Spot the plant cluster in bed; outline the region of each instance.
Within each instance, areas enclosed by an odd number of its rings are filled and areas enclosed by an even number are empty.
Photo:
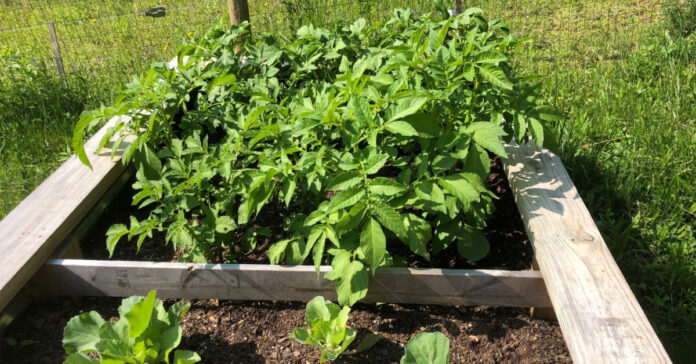
[[[318,296],[307,303],[305,320],[310,329],[298,328],[291,333],[290,337],[300,342],[317,348],[321,350],[320,363],[324,363],[328,360],[334,361],[341,353],[354,354],[368,350],[383,338],[380,334],[374,333],[365,336],[353,351],[345,352],[356,337],[356,332],[346,326],[351,308],[347,306],[342,307],[326,300],[322,296]],[[405,355],[400,359],[400,364],[449,364],[449,339],[439,331],[430,333],[422,333],[409,340],[405,347]]]
[[[248,25],[212,28],[200,41],[179,48],[176,67],[156,63],[143,77],[134,78],[111,106],[84,113],[75,130],[74,146],[82,161],[89,163],[82,146],[84,133],[105,121],[119,117],[102,140],[102,147],[114,139],[113,151],[137,168],[133,204],[151,211],[146,219],[131,218],[130,225],[113,225],[107,234],[107,247],[112,253],[121,238],[134,239],[139,247],[155,231],[166,230],[166,241],[183,253],[181,259],[196,262],[219,261],[223,251],[227,261],[234,261],[234,251],[254,248],[255,235],[270,233],[256,218],[264,208],[283,206],[287,214],[277,220],[284,234],[267,250],[270,263],[300,264],[311,259],[317,267],[327,261],[334,269],[324,277],[335,281],[340,304],[351,305],[366,295],[370,275],[381,266],[403,265],[403,259],[390,253],[389,245],[404,244],[425,259],[454,244],[461,255],[474,261],[485,256],[490,248],[481,230],[493,208],[494,196],[484,183],[490,167],[489,153],[505,156],[502,139],[522,142],[531,137],[543,144],[545,122],[559,118],[554,110],[537,100],[537,86],[513,72],[507,55],[518,43],[499,20],[485,21],[480,9],[472,8],[452,18],[445,11],[417,16],[407,10],[397,10],[385,21],[368,27],[363,19],[331,30],[306,26],[285,41],[266,34],[247,35]]]

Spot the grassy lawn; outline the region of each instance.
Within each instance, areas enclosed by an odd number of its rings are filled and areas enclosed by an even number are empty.
[[[622,62],[616,62],[581,71],[556,75],[547,81],[546,88],[568,115],[563,128],[561,152],[564,162],[630,284],[671,353],[686,361],[695,354],[693,345],[696,322],[696,182],[696,105],[693,101],[696,95],[696,46],[693,40],[673,40],[657,32],[648,36],[644,45]]]
[[[696,35],[688,36],[690,15],[682,18],[683,24],[671,29],[674,19],[664,16],[664,0],[496,1],[463,1],[466,6],[480,6],[491,17],[503,18],[517,35],[530,38],[530,43],[518,50],[516,61],[525,74],[541,76],[545,96],[565,112],[566,117],[558,127],[561,144],[557,149],[623,271],[675,362],[690,362],[696,352],[696,208]],[[22,63],[8,53],[0,57],[0,86],[7,92],[0,93],[0,218],[4,215],[46,177],[68,153],[71,124],[82,109],[110,100],[109,87],[152,60],[167,59],[181,38],[194,35],[226,10],[215,0],[195,2],[176,0],[165,2],[118,0],[106,3],[82,0],[62,2],[56,6],[63,18],[55,19],[57,32],[65,36],[62,45],[68,71],[81,71],[85,78],[74,77],[66,88],[50,69],[39,68],[26,75],[11,77],[8,65]],[[283,35],[307,21],[323,24],[339,19],[350,20],[361,16],[376,19],[394,7],[407,6],[419,10],[428,9],[431,1],[254,0],[249,3],[254,31],[267,31]],[[30,50],[35,57],[53,57],[45,28],[47,1],[33,1],[30,9],[24,1],[0,0],[0,29],[7,29],[20,18],[20,26],[32,26],[33,32],[0,32],[0,44]],[[172,10],[164,18],[137,17],[128,14],[160,4]],[[103,14],[119,14],[113,21]],[[108,73],[99,69],[108,65]]]

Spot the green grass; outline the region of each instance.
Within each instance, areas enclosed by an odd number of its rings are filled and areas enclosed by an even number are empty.
[[[4,216],[50,174],[70,152],[72,129],[75,118],[84,108],[98,106],[98,99],[104,99],[105,92],[99,92],[96,87],[88,87],[86,80],[75,78],[67,85],[42,63],[35,63],[31,60],[6,49],[0,49],[0,90],[0,134],[0,198],[0,217]]]
[[[545,81],[549,94],[554,95],[568,116],[563,126],[562,155],[564,162],[624,273],[657,330],[675,358],[686,362],[696,354],[693,344],[696,331],[696,174],[696,94],[696,38],[672,40],[658,30],[646,37],[646,44],[622,62],[610,63],[591,69],[556,75]]]
[[[516,62],[525,74],[540,74],[545,96],[565,112],[565,119],[559,126],[562,147],[557,149],[625,275],[675,362],[690,362],[696,354],[696,227],[696,49],[696,36],[687,36],[694,25],[691,14],[663,17],[664,0],[562,0],[507,0],[485,1],[463,1],[467,6],[480,6],[492,17],[503,18],[517,35],[529,37],[532,43],[517,50]],[[56,25],[59,36],[63,35],[67,70],[85,70],[83,64],[97,63],[93,70],[100,77],[74,78],[67,88],[51,72],[52,62],[42,74],[11,80],[0,71],[0,87],[11,92],[0,92],[0,214],[1,218],[57,166],[69,151],[68,137],[75,116],[81,110],[109,99],[108,86],[154,59],[167,59],[182,37],[198,32],[223,11],[216,0],[197,2],[206,11],[191,11],[186,0],[170,0],[163,5],[172,8],[172,17],[155,19],[126,15],[134,6],[142,10],[155,2],[117,0],[106,4],[92,0],[64,0],[54,6],[64,17],[54,21],[71,25]],[[286,34],[307,21],[322,25],[338,19],[349,21],[362,16],[375,19],[399,5],[419,10],[430,9],[430,1],[254,0],[249,2],[253,30]],[[22,36],[0,31],[0,44],[27,49],[42,57],[52,57],[43,15],[37,11],[55,2],[33,1],[33,11],[27,12],[26,1],[0,0],[0,4],[15,4],[15,11],[4,6],[0,15],[0,30],[12,26],[19,17],[36,28]],[[122,14],[113,25],[102,15],[108,13]],[[101,77],[103,68],[116,70]]]
[[[696,104],[696,36],[683,37],[662,14],[662,6],[652,5],[648,11],[643,8],[623,9],[636,15],[614,25],[613,32],[605,32],[600,25],[591,25],[595,16],[576,18],[575,23],[592,26],[578,29],[571,25],[568,32],[550,42],[543,37],[550,25],[563,23],[552,18],[538,18],[534,25],[537,31],[529,34],[536,42],[519,52],[518,62],[525,72],[543,74],[544,94],[566,113],[566,117],[559,127],[561,138],[560,154],[624,274],[675,362],[690,362],[696,354],[696,250]]]

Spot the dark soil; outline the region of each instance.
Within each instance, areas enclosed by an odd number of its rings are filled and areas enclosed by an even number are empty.
[[[570,357],[557,324],[539,320],[530,320],[525,309],[399,305],[386,304],[378,305],[358,304],[352,311],[348,325],[359,334],[353,345],[370,332],[379,332],[384,336],[373,348],[362,353],[342,356],[335,363],[398,363],[403,353],[405,343],[418,333],[440,331],[450,339],[451,363],[571,363]],[[292,340],[288,336],[295,328],[304,326],[304,304],[283,302],[244,302],[207,300],[193,302],[191,309],[182,322],[184,338],[178,348],[197,351],[205,363],[317,363],[320,351]],[[5,338],[11,337],[17,341],[30,340],[34,342],[21,348],[12,348],[3,339],[0,343],[0,363],[61,363],[65,357],[61,342],[63,329],[71,317],[85,311],[96,310],[106,319],[118,317],[117,309],[121,299],[105,298],[84,298],[79,301],[49,302],[32,308],[8,329]]]
[[[533,253],[500,160],[497,156],[492,161],[491,173],[487,181],[490,188],[500,199],[494,201],[495,211],[488,221],[488,226],[484,232],[490,244],[490,253],[484,259],[474,262],[461,257],[456,250],[455,244],[436,255],[432,256],[430,262],[412,253],[406,245],[397,241],[390,242],[389,251],[393,254],[402,254],[411,267],[423,267],[471,269],[499,269],[520,270],[529,269]],[[109,259],[105,244],[105,233],[112,224],[122,223],[127,225],[131,214],[141,219],[147,217],[148,211],[138,210],[131,206],[133,191],[128,185],[114,201],[82,243],[82,251],[86,258],[101,259]],[[138,253],[135,242],[119,241],[112,259],[116,260],[175,261],[178,255],[171,246],[165,244],[165,232],[154,234],[153,238],[145,241]],[[255,222],[260,226],[268,226],[273,232],[273,237],[269,238],[261,237],[253,251],[241,252],[235,262],[242,263],[269,263],[265,252],[272,243],[284,237],[278,223],[288,212],[284,205],[279,206],[267,206]]]

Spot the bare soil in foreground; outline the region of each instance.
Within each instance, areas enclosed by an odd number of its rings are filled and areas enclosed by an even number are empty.
[[[409,339],[421,332],[440,331],[450,339],[451,363],[571,363],[570,358],[560,330],[556,323],[530,318],[527,309],[409,305],[385,304],[381,305],[359,304],[353,308],[348,325],[358,333],[354,346],[369,332],[378,332],[384,337],[370,350],[358,354],[341,356],[335,363],[398,363],[404,351],[404,346]],[[320,351],[292,340],[288,336],[295,328],[304,326],[304,304],[295,302],[243,302],[207,300],[192,302],[192,308],[182,322],[183,338],[179,348],[197,351],[205,363],[318,363]],[[107,319],[118,318],[117,306],[121,303],[119,298],[82,298],[78,300],[66,299],[34,306],[10,327],[5,336],[17,340],[32,340],[32,343],[21,348],[12,348],[4,342],[0,343],[0,363],[60,363],[66,358],[61,343],[64,326],[71,317],[85,311],[96,310]],[[175,301],[167,300],[167,305]]]

